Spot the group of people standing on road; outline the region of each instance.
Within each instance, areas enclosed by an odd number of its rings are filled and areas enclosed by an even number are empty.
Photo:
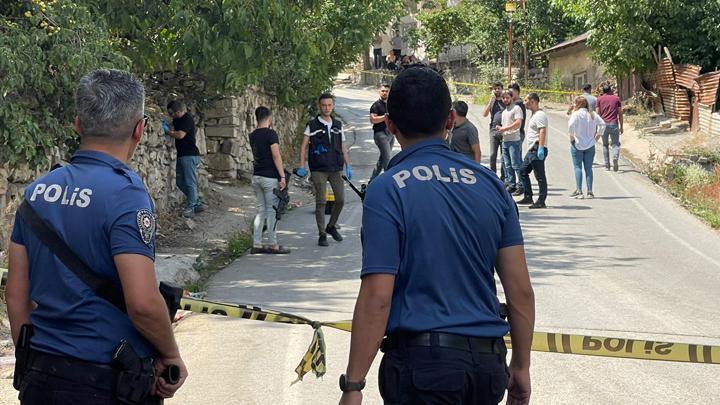
[[[501,153],[501,165],[499,174],[505,183],[507,190],[515,196],[523,196],[517,204],[528,204],[531,209],[546,208],[545,202],[547,197],[547,177],[545,171],[545,160],[548,155],[547,139],[549,128],[548,116],[540,107],[540,96],[536,93],[529,93],[522,101],[520,97],[520,86],[516,83],[512,84],[508,90],[503,90],[503,84],[498,82],[493,85],[491,97],[484,109],[483,116],[491,116],[489,133],[490,145],[490,170],[497,172],[498,149]],[[608,83],[602,86],[602,95],[596,97],[591,94],[592,88],[589,84],[584,86],[582,95],[576,98],[568,110],[569,119],[568,130],[571,146],[570,148],[577,188],[569,196],[573,198],[594,198],[592,164],[595,154],[595,143],[602,138],[604,163],[606,170],[619,171],[620,135],[623,131],[623,119],[621,102],[618,96],[613,94],[612,88]],[[533,172],[538,184],[539,197],[534,200],[529,176]],[[527,152],[522,159],[523,141],[527,139]],[[585,173],[586,190],[583,194],[583,168]],[[526,126],[528,110],[532,115]]]
[[[532,92],[521,98],[521,87],[513,82],[506,91],[502,83],[497,82],[493,85],[491,97],[483,110],[483,117],[489,117],[490,170],[499,175],[509,193],[520,198],[516,203],[532,209],[547,208],[548,185],[545,163],[549,154],[548,143],[549,117],[540,107],[540,95]],[[316,198],[315,209],[319,246],[328,246],[327,234],[337,241],[343,241],[336,225],[344,203],[343,169],[348,179],[352,179],[352,169],[344,143],[345,137],[341,122],[332,117],[335,102],[331,94],[323,94],[318,101],[320,114],[307,124],[300,154],[299,176],[306,176],[308,162]],[[570,196],[574,198],[594,198],[592,163],[594,158],[596,141],[602,137],[605,167],[617,171],[620,145],[619,136],[624,128],[620,99],[612,93],[612,89],[608,84],[602,87],[603,94],[597,98],[591,94],[591,85],[585,85],[582,93],[568,109],[569,119],[568,130],[576,187]],[[277,146],[277,133],[263,126],[258,115],[258,130],[250,137],[255,157],[255,171],[253,179],[258,205],[254,226],[254,240],[253,253],[289,253],[289,250],[277,244],[273,206],[277,206],[277,197],[271,191],[285,181],[279,150],[271,153],[271,145]],[[379,98],[371,105],[369,118],[372,125],[373,139],[379,151],[379,156],[370,178],[370,183],[388,168],[396,139],[387,126],[387,101],[391,86],[385,82],[379,86]],[[468,119],[469,107],[466,102],[459,100],[453,103],[454,119],[447,141],[451,149],[476,162],[481,163],[482,154],[477,126]],[[329,181],[335,198],[329,221],[325,225],[326,186]],[[263,229],[268,229],[269,245],[261,245]],[[532,190],[531,173],[537,182],[537,198]],[[268,172],[275,181],[267,180],[264,173]],[[501,161],[499,172],[497,161],[499,155]],[[583,193],[583,177],[587,186]],[[258,132],[270,134],[263,136]]]
[[[490,149],[490,170],[498,174],[504,182],[507,191],[515,196],[523,196],[517,204],[528,204],[530,209],[546,208],[545,201],[547,197],[547,180],[545,172],[545,159],[548,154],[547,141],[548,121],[547,114],[539,107],[540,99],[538,93],[530,93],[522,100],[520,96],[520,87],[516,82],[509,86],[508,90],[504,90],[502,83],[496,82],[493,86],[490,98],[483,111],[483,117],[490,117],[489,131]],[[529,173],[534,173],[538,186],[538,198],[534,199]],[[527,152],[523,158],[523,144],[527,139]],[[501,165],[499,174],[497,164],[498,153],[501,157]],[[527,110],[531,111],[532,115],[526,127]]]

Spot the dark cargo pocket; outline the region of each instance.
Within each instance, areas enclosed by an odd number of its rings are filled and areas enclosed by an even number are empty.
[[[463,403],[464,394],[466,383],[466,373],[464,370],[441,368],[430,368],[426,369],[417,369],[412,371],[412,383],[414,392],[409,403],[416,404],[432,404],[437,405],[441,404],[454,405],[458,405]]]
[[[497,403],[500,403],[504,397],[507,387],[509,380],[507,372],[502,372],[498,373],[495,373],[490,376],[490,392],[493,398],[497,398]]]

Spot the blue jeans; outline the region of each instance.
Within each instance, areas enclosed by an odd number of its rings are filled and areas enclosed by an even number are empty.
[[[268,239],[270,245],[277,245],[276,220],[276,212],[274,207],[278,207],[279,197],[274,194],[273,189],[278,189],[278,179],[259,176],[253,176],[252,183],[256,198],[256,214],[253,225],[253,242],[255,247],[262,247],[263,226],[267,225]]]
[[[200,162],[200,156],[182,156],[177,158],[176,167],[176,183],[179,188],[187,198],[187,208],[193,208],[199,205],[198,188],[198,175],[197,173]]]
[[[592,191],[593,175],[592,166],[595,155],[595,148],[594,144],[591,148],[584,150],[578,150],[573,143],[571,146],[571,153],[573,161],[576,183],[576,189],[582,192],[582,170],[584,166],[588,192]]]
[[[504,141],[502,144],[502,153],[505,170],[506,181],[510,187],[515,187],[517,183],[517,180],[521,178],[521,170],[523,161],[522,158],[522,141]]]

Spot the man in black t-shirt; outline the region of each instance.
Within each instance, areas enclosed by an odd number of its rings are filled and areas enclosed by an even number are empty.
[[[274,207],[279,207],[279,196],[275,194],[273,190],[281,191],[286,188],[286,175],[284,170],[280,151],[278,134],[272,129],[272,115],[269,108],[260,105],[255,111],[257,127],[249,136],[250,145],[253,153],[254,165],[252,184],[256,197],[256,216],[254,221],[253,246],[251,250],[251,254],[262,253],[285,254],[291,252],[278,244],[276,230],[276,212]],[[266,246],[262,244],[263,228],[266,224],[270,244]]]
[[[386,128],[385,118],[387,114],[387,107],[386,103],[390,88],[389,84],[381,84],[379,91],[380,98],[370,107],[370,120],[373,125],[374,141],[380,151],[380,155],[375,168],[371,176],[370,181],[371,181],[386,169],[390,160],[395,138]]]
[[[175,139],[175,144],[177,152],[176,171],[176,183],[179,188],[187,198],[187,205],[183,212],[184,217],[192,218],[197,213],[204,211],[206,207],[199,201],[198,184],[198,169],[200,162],[200,154],[196,144],[196,129],[194,121],[183,102],[176,100],[172,100],[167,106],[168,113],[172,119],[172,125],[166,130],[165,134]]]
[[[497,163],[498,151],[502,144],[502,134],[495,132],[496,125],[501,125],[501,122],[495,117],[500,117],[503,110],[505,110],[505,106],[502,99],[503,86],[501,82],[495,82],[493,86],[493,90],[489,101],[484,110],[483,115],[485,117],[490,117],[489,139],[490,139],[490,169],[497,173]],[[504,169],[504,165],[501,169],[500,178],[505,179]],[[502,164],[502,157],[501,159],[501,166]]]

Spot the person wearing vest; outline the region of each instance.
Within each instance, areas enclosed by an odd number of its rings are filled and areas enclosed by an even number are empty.
[[[298,173],[302,176],[306,175],[306,161],[308,164],[315,192],[316,204],[315,214],[319,235],[318,246],[328,246],[327,233],[339,242],[343,240],[336,227],[339,216],[344,204],[344,186],[342,176],[344,165],[346,175],[351,181],[352,177],[352,169],[347,150],[344,145],[345,137],[341,122],[332,117],[334,106],[334,99],[331,94],[325,93],[319,97],[319,107],[321,114],[309,121],[304,132],[304,137],[300,154],[300,169]],[[329,180],[334,194],[335,200],[327,227],[325,223],[326,185]]]

